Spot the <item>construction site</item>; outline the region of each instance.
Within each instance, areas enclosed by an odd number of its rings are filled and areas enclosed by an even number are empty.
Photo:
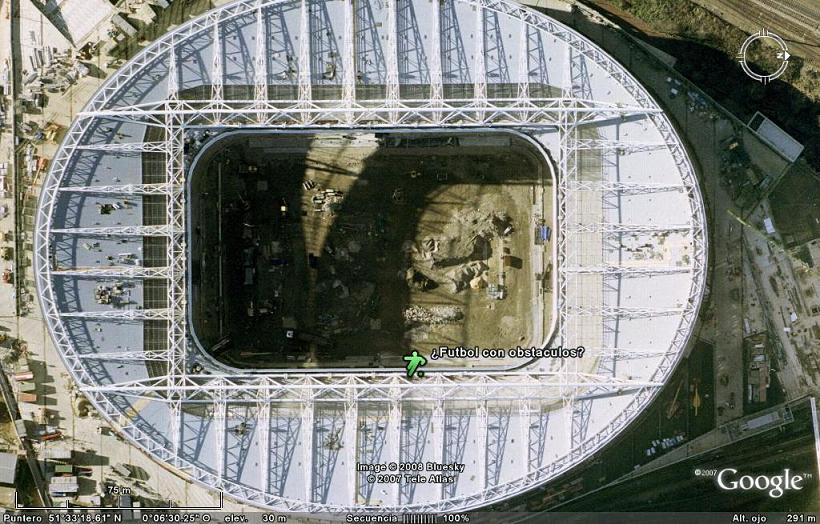
[[[688,511],[694,499],[703,511],[817,511],[817,476],[801,490],[772,500],[767,493],[726,492],[694,468],[740,467],[752,474],[813,468],[818,433],[815,398],[820,387],[820,235],[816,119],[818,74],[805,44],[817,14],[808,1],[436,0],[0,0],[0,285],[0,507],[20,513],[45,506],[73,516],[153,520],[192,506],[302,522],[420,514],[482,518],[472,511]],[[737,53],[761,25],[788,42],[788,58],[756,38],[742,55],[758,72],[785,65],[782,77],[763,85],[743,71]],[[425,466],[425,473],[370,476],[389,463]],[[415,350],[428,359],[414,376],[406,359]],[[520,349],[516,359],[488,355],[490,349]]]
[[[231,133],[203,151],[190,179],[192,323],[200,345],[225,363],[242,367],[403,367],[402,355],[416,349],[426,355],[436,346],[494,347],[541,346],[551,323],[552,285],[552,170],[539,147],[510,132],[446,133],[265,134],[245,132]],[[512,360],[442,359],[430,364],[441,366],[508,366]]]
[[[13,244],[8,278],[17,293],[4,305],[17,315],[8,335],[25,341],[3,391],[12,414],[41,503],[156,507],[221,504],[293,513],[453,512],[506,503],[575,469],[633,427],[668,384],[671,419],[697,390],[671,375],[691,345],[705,286],[708,251],[705,209],[692,162],[664,109],[620,61],[556,19],[503,0],[479,5],[465,0],[388,2],[242,0],[224,3],[196,18],[193,2],[177,0],[166,8],[132,2],[135,11],[91,12],[93,3],[62,3],[57,10],[23,1],[21,32],[9,35],[38,76],[16,70],[12,88],[43,96],[12,114],[23,137],[9,172],[14,173]],[[370,476],[357,465],[390,462],[461,465],[447,483]],[[433,360],[433,349],[443,347],[574,349],[565,356]],[[635,447],[662,454],[692,433],[665,423]],[[428,356],[426,376],[412,375],[403,358],[415,350]],[[74,45],[59,45],[60,20],[62,15]]]

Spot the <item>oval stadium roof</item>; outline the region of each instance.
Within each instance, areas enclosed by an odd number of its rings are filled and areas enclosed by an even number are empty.
[[[50,332],[73,379],[99,410],[131,442],[193,480],[244,502],[278,511],[450,511],[475,508],[513,496],[552,479],[588,458],[629,425],[666,382],[688,343],[703,293],[707,247],[703,205],[692,165],[667,116],[628,71],[584,37],[548,17],[508,1],[436,0],[314,0],[294,1],[242,0],[212,11],[164,35],[112,75],[73,122],[45,180],[38,207],[35,246],[37,284]],[[540,359],[513,371],[431,372],[422,380],[408,380],[401,370],[254,373],[211,363],[193,372],[191,361],[206,362],[191,343],[187,317],[186,180],[194,149],[185,142],[192,130],[265,129],[482,129],[505,127],[531,137],[549,152],[557,167],[555,257],[555,327],[549,346],[585,347],[582,359]],[[466,464],[465,473],[449,484],[371,483],[355,463],[429,462]],[[97,285],[121,282],[118,308],[94,299]],[[125,200],[128,208],[104,215],[98,206]]]

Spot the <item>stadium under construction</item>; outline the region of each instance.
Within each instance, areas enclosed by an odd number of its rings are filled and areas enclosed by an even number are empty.
[[[241,0],[209,12],[159,38],[113,74],[72,123],[44,181],[38,207],[34,246],[37,287],[53,340],[77,386],[122,436],[184,477],[254,506],[291,512],[459,511],[499,502],[543,484],[583,462],[620,434],[652,401],[687,349],[705,288],[707,245],[704,207],[691,161],[667,116],[628,71],[585,37],[540,13],[505,0]],[[529,306],[511,325],[532,324],[521,340],[480,340],[481,345],[519,344],[584,349],[567,358],[520,359],[485,367],[427,366],[425,376],[408,378],[400,364],[310,367],[296,366],[244,367],[215,358],[194,327],[198,296],[192,285],[203,266],[190,263],[216,247],[195,237],[192,165],[243,132],[244,140],[280,140],[289,135],[342,148],[372,140],[395,144],[402,136],[469,137],[513,137],[538,155],[543,177],[532,187],[528,213],[508,224],[502,220],[498,237],[519,232],[521,267],[514,287],[527,285]],[[441,483],[373,475],[365,464],[456,464]],[[399,174],[440,183],[441,175],[410,166]],[[352,190],[332,195],[330,211],[341,217]],[[311,202],[326,205],[305,176],[297,191],[314,191]],[[417,240],[434,260],[440,246],[419,236]],[[308,220],[312,210],[294,214],[290,200],[287,220]],[[480,277],[470,273],[466,281],[488,294]],[[391,201],[413,200],[390,186]],[[551,239],[533,233],[546,224],[553,228]],[[457,157],[465,142],[449,147]],[[378,333],[380,318],[366,327]]]

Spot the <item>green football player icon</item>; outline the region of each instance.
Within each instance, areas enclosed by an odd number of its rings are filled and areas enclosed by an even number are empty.
[[[423,367],[427,363],[427,359],[423,356],[418,353],[415,349],[411,354],[403,356],[403,359],[408,362],[406,366],[407,372],[407,377],[410,378],[416,373],[419,367]],[[422,371],[418,371],[418,376],[423,378],[424,372]]]

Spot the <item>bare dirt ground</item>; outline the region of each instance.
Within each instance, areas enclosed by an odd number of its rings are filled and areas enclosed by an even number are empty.
[[[470,138],[458,142],[443,135],[409,141],[392,138],[377,140],[373,135],[327,136],[317,139],[252,136],[230,138],[224,141],[203,174],[195,175],[192,183],[194,324],[204,347],[222,343],[217,355],[228,363],[257,367],[403,367],[401,356],[414,349],[428,355],[437,346],[511,347],[538,344],[549,321],[543,312],[533,311],[533,294],[541,292],[532,256],[536,231],[535,215],[551,218],[551,188],[545,188],[549,170],[530,145],[506,135],[493,135],[483,142]],[[474,365],[474,361],[437,361],[439,365]],[[504,365],[502,361],[488,361],[485,365]],[[503,291],[503,300],[490,296]]]

